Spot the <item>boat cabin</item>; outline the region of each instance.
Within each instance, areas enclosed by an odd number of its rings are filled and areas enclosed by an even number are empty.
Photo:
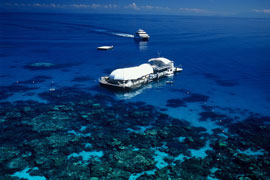
[[[165,73],[164,75],[169,74],[167,73],[172,74],[173,74],[175,70],[174,63],[174,62],[166,58],[162,57],[157,57],[159,58],[152,58],[147,61],[151,64],[151,65],[153,68],[155,74],[158,73]]]
[[[148,40],[150,37],[144,30],[140,29],[135,33],[134,37],[136,40],[143,41],[148,41]]]

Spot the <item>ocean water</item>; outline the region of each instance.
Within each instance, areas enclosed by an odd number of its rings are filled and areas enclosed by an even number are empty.
[[[0,13],[0,67],[1,133],[0,138],[2,146],[0,163],[3,168],[0,172],[0,176],[12,178],[21,177],[28,179],[87,179],[95,177],[101,179],[237,179],[246,177],[252,179],[269,179],[270,175],[266,168],[270,165],[269,143],[270,135],[270,19],[256,18],[136,15],[66,14]],[[154,57],[166,57],[185,69],[170,79],[163,79],[132,92],[118,93],[99,87],[98,78],[109,73],[114,69],[139,65]],[[132,36],[141,27],[151,36],[149,42],[136,42]],[[99,52],[96,48],[104,45],[113,45],[115,49]],[[38,68],[35,63],[46,63]],[[165,83],[172,79],[172,84]]]

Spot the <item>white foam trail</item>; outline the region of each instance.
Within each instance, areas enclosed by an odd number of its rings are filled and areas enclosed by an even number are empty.
[[[91,29],[94,31],[99,33],[103,33],[112,35],[122,37],[134,38],[134,35],[125,33],[122,33],[112,32],[108,30],[102,29]]]
[[[122,37],[134,38],[134,35],[130,34],[122,33],[111,33],[114,35]]]
[[[94,29],[94,31],[99,32],[109,32],[107,30],[99,29]]]

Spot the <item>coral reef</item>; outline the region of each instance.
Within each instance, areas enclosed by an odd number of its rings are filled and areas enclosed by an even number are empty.
[[[62,69],[66,68],[79,65],[81,63],[67,63],[57,64],[46,62],[34,62],[36,63],[32,63],[24,66],[24,68],[32,71],[39,70],[45,70],[58,69]]]
[[[153,107],[142,102],[128,102],[117,100],[105,95],[92,95],[80,89],[67,87],[51,92],[45,92],[38,95],[49,102],[45,104],[32,101],[20,101],[13,103],[0,103],[0,139],[1,143],[0,152],[0,176],[4,179],[22,179],[21,174],[25,173],[29,177],[38,177],[42,179],[51,179],[55,180],[66,179],[94,180],[149,179],[191,179],[198,180],[212,178],[231,180],[236,179],[270,179],[270,173],[268,169],[270,165],[270,133],[270,118],[257,115],[249,117],[242,121],[229,121],[219,125],[229,130],[225,133],[220,129],[214,129],[212,134],[208,134],[206,129],[202,127],[195,127],[183,119],[175,119]],[[201,112],[201,120],[209,119],[214,121],[221,120],[231,118],[218,112],[212,112],[213,107],[203,106],[205,112]],[[190,93],[185,100],[185,103],[200,103],[208,100],[208,96]],[[181,107],[181,102],[170,100],[173,106]],[[204,154],[195,156],[194,152]]]
[[[202,75],[207,78],[214,81],[217,85],[225,87],[231,87],[239,85],[239,83],[237,81],[233,80],[222,79],[221,77],[214,75],[216,74],[207,73],[203,73]]]
[[[21,93],[34,90],[39,89],[38,87],[28,86],[17,83],[12,84],[7,86],[0,86],[0,100],[4,100],[13,95],[16,93]]]
[[[209,98],[208,96],[196,93],[191,93],[190,91],[182,89],[174,89],[171,91],[175,92],[179,92],[183,93],[186,97],[185,97],[181,99],[178,98],[172,99],[167,100],[167,102],[166,106],[175,108],[180,107],[187,107],[187,104],[190,103],[194,103],[203,102],[203,103],[207,102]]]

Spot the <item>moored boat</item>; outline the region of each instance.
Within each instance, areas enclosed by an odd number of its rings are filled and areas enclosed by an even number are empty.
[[[101,46],[96,48],[99,50],[106,50],[113,49],[115,47],[113,46]]]
[[[99,83],[103,86],[114,89],[123,90],[125,91],[128,90],[136,89],[146,84],[159,79],[163,77],[173,76],[175,72],[179,72],[183,70],[181,67],[176,67],[174,66],[174,62],[166,58],[162,57],[157,57],[159,58],[152,58],[148,60],[148,63],[133,67],[116,69],[117,70],[112,71],[110,75],[108,76],[104,76],[99,79]]]

